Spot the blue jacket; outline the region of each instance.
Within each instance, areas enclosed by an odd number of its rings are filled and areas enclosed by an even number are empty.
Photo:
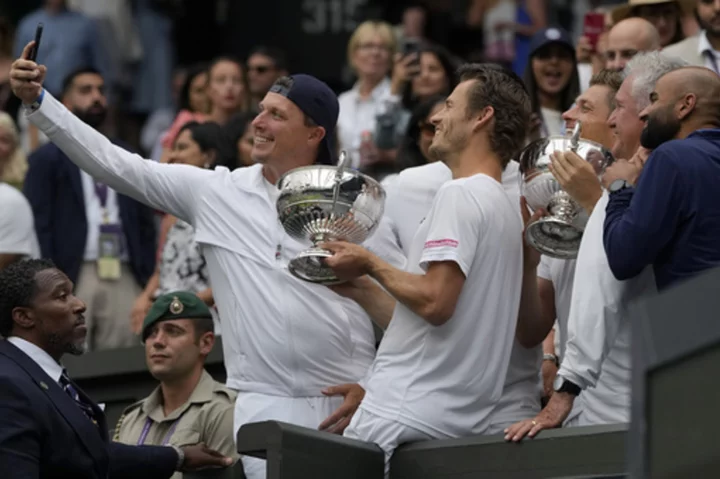
[[[69,395],[26,354],[6,340],[0,340],[0,462],[3,478],[10,479],[30,478],[47,479],[118,479],[130,477],[134,479],[158,479],[169,478],[174,472],[178,458],[173,448],[153,446],[131,446],[110,442],[105,416],[98,406],[78,390],[85,402],[92,406],[98,425],[94,425],[84,414]]]
[[[35,151],[29,158],[29,168],[23,188],[33,210],[37,235],[43,257],[51,259],[72,281],[76,283],[83,262],[87,236],[87,225],[82,180],[79,168],[54,144],[48,143]],[[129,265],[138,284],[143,287],[154,272],[156,256],[156,236],[153,210],[126,196],[118,194],[117,198],[120,216],[129,254]]]

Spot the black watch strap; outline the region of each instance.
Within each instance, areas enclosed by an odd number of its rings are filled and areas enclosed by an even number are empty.
[[[565,379],[560,387],[557,391],[558,392],[568,393],[574,396],[578,396],[581,392],[581,388],[577,385]]]

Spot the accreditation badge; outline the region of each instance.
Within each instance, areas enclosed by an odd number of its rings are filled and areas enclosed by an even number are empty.
[[[98,269],[98,277],[103,280],[118,280],[121,276],[121,261],[120,261],[122,242],[122,230],[119,224],[102,224],[100,228],[97,265]]]

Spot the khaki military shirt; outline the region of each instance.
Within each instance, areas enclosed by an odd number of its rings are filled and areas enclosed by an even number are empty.
[[[131,405],[122,414],[118,422],[113,440],[122,443],[132,445],[171,445],[180,446],[191,445],[203,442],[210,448],[235,459],[239,458],[234,445],[233,428],[234,405],[236,397],[236,393],[213,379],[207,372],[203,371],[200,381],[186,403],[166,417],[163,410],[160,386],[155,389],[147,398]],[[175,473],[171,479],[179,479],[183,477],[181,473]]]

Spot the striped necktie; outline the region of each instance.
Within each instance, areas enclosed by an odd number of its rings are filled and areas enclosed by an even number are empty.
[[[95,414],[91,406],[82,399],[65,371],[64,370],[60,378],[60,384],[64,391],[70,396],[85,415],[97,426],[97,422],[95,418]]]

